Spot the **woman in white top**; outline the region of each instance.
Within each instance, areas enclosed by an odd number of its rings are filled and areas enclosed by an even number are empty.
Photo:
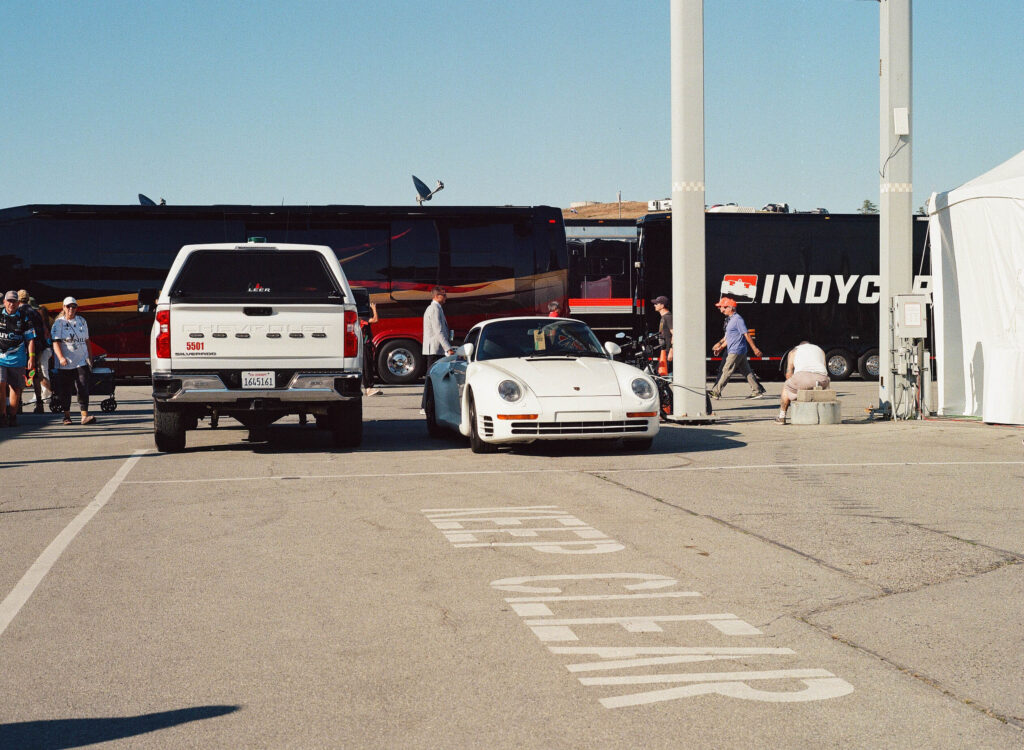
[[[96,418],[88,413],[89,395],[89,385],[92,363],[89,347],[89,334],[87,322],[77,314],[78,308],[77,300],[72,297],[66,297],[63,302],[63,315],[55,321],[51,330],[54,363],[54,389],[58,396],[64,415],[63,424],[68,425],[72,424],[70,413],[71,389],[73,383],[77,385],[78,401],[81,412],[81,424],[86,425],[96,422]]]
[[[775,421],[780,424],[785,424],[789,403],[797,398],[797,391],[801,389],[813,389],[817,387],[828,389],[830,385],[824,352],[821,348],[806,341],[802,342],[789,352],[787,362],[786,379],[781,396],[780,411]]]

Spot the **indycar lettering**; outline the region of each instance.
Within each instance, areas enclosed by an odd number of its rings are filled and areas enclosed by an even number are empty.
[[[834,301],[840,304],[846,304],[855,298],[858,304],[878,304],[880,297],[880,275],[870,275],[780,274],[765,274],[763,284],[759,284],[759,276],[755,274],[724,274],[720,290],[721,294],[743,302],[757,302],[769,304],[795,303],[822,304]],[[921,275],[914,278],[913,293],[929,293],[931,276]]]

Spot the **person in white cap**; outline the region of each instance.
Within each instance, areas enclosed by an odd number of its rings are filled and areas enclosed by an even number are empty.
[[[15,426],[25,380],[26,368],[35,366],[35,333],[31,322],[20,308],[16,291],[12,290],[5,293],[3,308],[0,312],[0,396],[0,404],[4,407],[0,416],[0,426]]]
[[[71,384],[76,383],[81,416],[81,425],[95,423],[96,418],[88,413],[89,390],[92,362],[89,350],[89,333],[88,326],[84,318],[77,315],[78,305],[76,298],[68,296],[63,300],[63,315],[54,322],[51,332],[51,337],[53,344],[53,355],[57,360],[54,369],[55,380],[54,387],[59,399],[64,416],[63,423],[67,425],[73,424],[70,416]]]

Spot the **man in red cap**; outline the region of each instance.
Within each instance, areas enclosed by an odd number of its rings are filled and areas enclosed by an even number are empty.
[[[739,371],[746,379],[751,388],[749,399],[759,399],[764,397],[766,392],[757,379],[750,367],[748,359],[748,350],[752,350],[756,356],[761,357],[762,353],[754,342],[742,318],[736,311],[737,303],[733,298],[722,297],[716,306],[726,317],[725,336],[712,347],[713,354],[718,355],[723,349],[727,352],[720,377],[710,392],[711,398],[719,399],[723,388],[734,372]]]

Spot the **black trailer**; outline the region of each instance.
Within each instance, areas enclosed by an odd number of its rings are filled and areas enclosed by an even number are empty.
[[[765,356],[750,362],[763,379],[778,379],[786,352],[802,340],[810,340],[825,349],[832,379],[841,380],[855,374],[874,379],[878,375],[879,245],[878,215],[757,213],[705,213],[706,247],[707,346],[709,375],[718,370],[719,358],[710,357],[711,345],[722,337],[723,317],[714,305],[723,296],[732,297]],[[657,316],[648,301],[658,295],[672,296],[671,214],[650,214],[637,221],[638,242],[632,260],[622,272],[629,275],[631,294],[620,306],[631,314],[619,318],[620,330],[631,333],[657,329]],[[927,222],[914,219],[914,256],[915,290],[928,291],[929,267],[920,263],[926,252]],[[570,264],[570,297],[577,293],[578,275]],[[587,298],[585,310],[600,309],[600,302]],[[586,260],[590,266],[600,266],[592,251]],[[607,314],[603,319],[606,337],[610,332]],[[686,325],[677,315],[674,326]],[[577,316],[590,321],[586,312]]]

